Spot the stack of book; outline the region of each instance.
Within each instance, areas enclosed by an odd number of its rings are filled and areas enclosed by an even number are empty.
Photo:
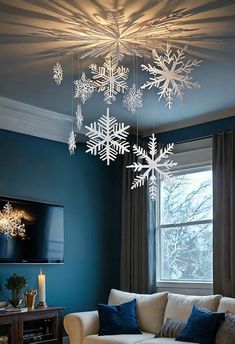
[[[0,302],[0,313],[1,313],[5,312],[7,303],[5,302]]]

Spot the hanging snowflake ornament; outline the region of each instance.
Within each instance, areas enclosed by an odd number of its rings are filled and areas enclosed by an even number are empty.
[[[124,95],[123,100],[123,106],[133,113],[135,113],[137,109],[137,108],[141,108],[143,105],[142,96],[143,98],[143,92],[139,89],[137,89],[136,84],[133,84],[131,88],[129,88],[128,92]]]
[[[111,57],[105,59],[103,66],[99,67],[95,64],[89,66],[93,75],[94,85],[95,89],[99,92],[104,92],[104,100],[107,104],[111,104],[112,102],[116,100],[116,95],[120,92],[124,93],[128,88],[126,80],[128,79],[129,69],[122,66],[118,66],[118,62]]]
[[[94,91],[94,87],[93,82],[90,78],[86,78],[86,76],[84,72],[83,72],[80,79],[74,81],[75,89],[75,93],[74,98],[80,98],[83,103],[84,104],[92,95]]]
[[[77,109],[75,113],[76,117],[76,126],[78,130],[81,130],[83,124],[84,116],[82,114],[82,108],[80,104],[78,104],[77,107]]]
[[[101,160],[106,161],[108,166],[110,165],[110,161],[114,161],[118,154],[124,154],[125,152],[129,152],[129,144],[126,140],[128,134],[127,130],[131,126],[125,126],[124,123],[118,123],[115,117],[110,116],[109,108],[107,108],[107,114],[102,116],[98,119],[98,124],[95,122],[90,124],[90,126],[84,126],[89,132],[85,134],[91,139],[87,141],[87,145],[88,149],[86,150],[87,154],[89,152],[93,155],[99,154]]]
[[[72,155],[74,155],[76,147],[76,133],[75,135],[73,128],[70,132],[70,134],[68,140],[68,149],[70,153],[70,157]]]
[[[131,165],[127,166],[127,168],[133,168],[134,172],[143,172],[134,179],[131,189],[143,186],[146,180],[149,180],[149,193],[150,197],[153,201],[157,199],[157,179],[158,175],[159,175],[166,179],[170,178],[172,175],[170,169],[177,165],[173,160],[167,158],[173,153],[174,144],[168,144],[166,148],[161,149],[158,156],[157,142],[153,133],[148,143],[149,153],[146,150],[139,146],[135,145],[133,147],[134,154],[140,159],[143,159],[143,161],[135,162]]]
[[[60,63],[58,62],[54,65],[53,70],[53,78],[57,85],[60,85],[63,80],[63,69]]]
[[[191,73],[194,67],[199,67],[201,60],[185,60],[185,51],[182,49],[177,49],[174,53],[169,44],[167,44],[165,55],[161,56],[153,49],[153,55],[155,66],[148,64],[147,66],[143,64],[141,66],[143,70],[148,72],[152,76],[140,89],[150,89],[154,87],[158,88],[159,102],[162,97],[166,99],[166,106],[171,110],[173,102],[173,97],[176,96],[182,100],[184,94],[182,90],[187,89],[200,88],[200,83],[192,81]]]

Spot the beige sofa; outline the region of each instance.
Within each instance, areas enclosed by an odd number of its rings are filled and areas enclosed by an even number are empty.
[[[201,296],[188,296],[170,293],[166,292],[149,295],[129,293],[123,292],[118,290],[112,289],[110,293],[108,303],[116,305],[132,300],[134,297],[137,301],[137,317],[140,330],[144,333],[140,335],[120,335],[100,336],[96,335],[99,331],[99,319],[97,311],[74,313],[68,314],[64,320],[64,326],[70,340],[70,344],[134,344],[138,343],[145,344],[171,344],[176,343],[183,344],[183,342],[176,342],[171,338],[154,338],[156,333],[158,333],[162,325],[166,319],[183,320],[187,320],[192,310],[193,304],[206,308],[212,311],[224,312],[229,311],[235,314],[235,299],[223,297],[219,295]]]

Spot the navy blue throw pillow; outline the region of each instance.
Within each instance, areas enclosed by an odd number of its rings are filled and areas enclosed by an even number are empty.
[[[138,327],[136,315],[136,301],[135,299],[131,301],[117,306],[101,304],[97,304],[98,312],[99,316],[100,326],[99,336],[109,335],[126,334],[141,334],[141,333]]]
[[[225,313],[218,313],[209,311],[206,309],[200,308],[195,305],[194,304],[192,312],[184,329],[180,336],[176,338],[176,341],[190,342],[204,344],[213,344],[217,331],[219,328],[221,323],[225,317]]]

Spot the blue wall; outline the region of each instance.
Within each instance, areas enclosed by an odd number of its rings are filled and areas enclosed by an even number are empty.
[[[42,269],[47,275],[47,300],[49,305],[66,306],[65,313],[85,310],[94,309],[97,302],[105,302],[110,287],[119,287],[120,234],[121,193],[120,189],[121,179],[121,164],[118,160],[109,167],[97,157],[86,154],[84,145],[80,145],[75,155],[70,157],[66,145],[59,143],[6,131],[0,130],[0,155],[1,159],[0,176],[0,195],[4,195],[49,202],[63,204],[65,208],[65,263],[61,265],[43,265]],[[37,265],[0,265],[0,286],[2,286],[8,276],[15,272],[24,275],[28,280],[29,287],[37,289],[37,276],[41,267]],[[0,300],[9,296],[7,291],[2,287]]]
[[[158,141],[164,143],[174,142],[175,143],[179,143],[183,141],[188,141],[196,139],[204,138],[223,131],[235,130],[235,116],[230,117],[205,123],[184,128],[170,131],[161,133],[157,135]]]

